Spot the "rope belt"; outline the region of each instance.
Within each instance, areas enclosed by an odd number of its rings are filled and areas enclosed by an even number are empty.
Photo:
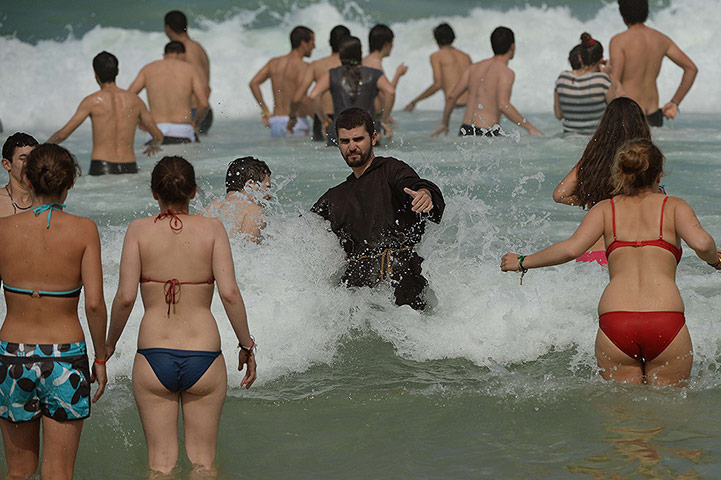
[[[391,264],[391,255],[406,251],[410,251],[413,249],[413,245],[398,249],[385,248],[381,253],[369,255],[364,255],[357,257],[349,257],[345,259],[348,262],[355,262],[370,259],[380,259],[380,279],[384,280],[386,276],[390,277],[393,272]]]

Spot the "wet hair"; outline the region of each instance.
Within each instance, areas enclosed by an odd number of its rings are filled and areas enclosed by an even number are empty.
[[[362,77],[361,65],[362,57],[362,48],[360,39],[353,36],[347,36],[342,40],[339,50],[339,55],[343,70],[342,74],[345,81],[348,84],[350,101],[354,103],[360,93],[360,88]]]
[[[102,51],[94,57],[92,65],[95,73],[98,77],[99,81],[102,83],[114,82],[118,74],[118,69],[119,63],[116,56],[106,51]]]
[[[342,25],[337,25],[331,30],[330,35],[329,42],[333,53],[339,52],[341,43],[344,38],[350,36],[350,32],[348,28]]]
[[[648,0],[618,0],[619,8],[622,17],[626,25],[631,25],[645,22],[648,18],[649,11]]]
[[[336,118],[335,121],[336,134],[338,134],[340,128],[349,130],[363,125],[371,137],[374,131],[375,131],[373,119],[367,111],[358,107],[352,107],[342,111]]]
[[[500,26],[493,31],[491,35],[491,41],[492,49],[495,55],[502,55],[508,52],[515,41],[513,31],[506,27]]]
[[[644,112],[634,100],[626,97],[619,97],[609,103],[595,132],[586,147],[577,165],[577,180],[576,187],[571,195],[576,197],[579,206],[583,208],[589,208],[601,201],[610,198],[613,194],[615,187],[611,177],[612,164],[618,148],[630,140],[636,138],[651,139],[651,134]]]
[[[582,47],[582,45],[580,44],[574,47],[570,50],[568,59],[572,69],[576,70],[580,69],[583,65],[580,59]]]
[[[599,41],[595,39],[588,33],[584,32],[581,36],[581,49],[580,53],[582,65],[585,66],[592,66],[599,62],[603,57],[603,47]]]
[[[45,143],[34,148],[25,161],[23,171],[28,181],[36,195],[45,196],[58,196],[66,189],[71,188],[75,181],[76,177],[80,175],[80,168],[74,156],[66,149],[58,145]]]
[[[309,42],[313,34],[313,31],[306,27],[302,26],[296,26],[291,32],[290,36],[291,48],[294,49],[298,48],[303,42]]]
[[[436,27],[433,31],[434,37],[436,41],[439,46],[443,46],[452,44],[455,39],[455,35],[453,30],[450,25],[446,23],[442,23]]]
[[[175,33],[182,33],[187,31],[187,17],[180,11],[175,10],[167,13],[164,20],[166,25]]]
[[[264,181],[266,177],[272,175],[267,163],[250,156],[234,159],[228,166],[225,183],[227,192],[243,190],[247,182],[250,180],[260,183]]]
[[[369,52],[379,51],[387,44],[393,42],[394,35],[391,29],[387,26],[383,24],[378,24],[371,28],[369,35]]]
[[[612,172],[614,186],[613,194],[623,193],[633,195],[651,187],[662,172],[665,159],[659,148],[648,139],[633,139],[622,146],[617,153],[614,160]]]
[[[166,156],[156,163],[151,174],[151,189],[164,203],[181,204],[188,202],[197,186],[195,178],[195,174],[193,166],[185,159],[179,156]]]
[[[34,147],[38,145],[38,142],[35,138],[28,134],[23,132],[16,132],[7,138],[2,148],[2,158],[7,159],[11,164],[15,152],[17,148],[30,146]]]
[[[166,54],[181,54],[186,52],[185,46],[182,42],[178,41],[171,41],[165,45],[164,52]]]

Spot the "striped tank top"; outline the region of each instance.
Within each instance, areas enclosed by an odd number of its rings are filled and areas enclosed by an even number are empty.
[[[555,90],[558,94],[561,109],[563,117],[562,124],[564,131],[583,134],[593,134],[606,108],[605,95],[611,85],[611,80],[607,74],[599,72],[594,72],[577,77],[567,70],[559,75],[555,85]]]

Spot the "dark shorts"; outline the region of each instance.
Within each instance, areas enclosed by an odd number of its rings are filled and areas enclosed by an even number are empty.
[[[127,174],[138,173],[137,162],[111,162],[100,160],[91,160],[89,172],[89,175],[121,174]]]
[[[213,113],[212,108],[209,108],[206,113],[199,125],[198,132],[199,134],[206,135],[208,131],[212,125],[213,121]],[[197,109],[191,109],[192,120],[194,121]]]
[[[648,123],[650,127],[662,127],[664,118],[662,110],[658,109],[657,111],[649,115],[645,115]]]
[[[477,127],[474,125],[462,124],[457,135],[462,136],[482,136],[491,137],[502,136],[500,125],[496,125],[488,129]]]
[[[59,421],[80,420],[88,417],[90,413],[90,371],[85,342],[52,345],[20,344],[0,341],[0,418],[16,423],[35,421],[42,415]]]

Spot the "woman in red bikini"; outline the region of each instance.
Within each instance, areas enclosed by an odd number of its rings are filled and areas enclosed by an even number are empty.
[[[521,271],[568,262],[586,250],[602,235],[607,247],[610,280],[600,300],[598,310],[600,317],[595,352],[600,371],[604,379],[658,385],[684,385],[690,374],[693,354],[691,341],[684,319],[684,305],[675,282],[676,267],[681,258],[681,238],[703,260],[716,269],[721,269],[721,256],[712,237],[702,228],[692,209],[684,200],[659,193],[658,189],[663,170],[664,156],[648,139],[635,139],[623,146],[616,156],[613,168],[614,197],[599,202],[590,210],[577,230],[570,238],[529,256],[508,253],[502,257],[501,270],[506,271]]]
[[[221,412],[226,395],[227,377],[218,327],[210,309],[216,282],[221,301],[239,343],[239,371],[247,367],[241,386],[250,387],[256,378],[256,365],[253,353],[254,343],[249,332],[243,300],[237,285],[229,241],[223,226],[218,220],[189,214],[189,203],[197,191],[193,166],[182,157],[164,157],[152,170],[151,189],[162,214],[133,221],[128,227],[122,253],[118,290],[113,303],[107,342],[107,356],[112,355],[134,305],[139,282],[145,311],[139,328],[137,352],[132,373],[133,389],[147,443],[150,469],[156,472],[169,473],[175,468],[178,457],[178,413],[182,407],[186,453],[194,469],[212,471]]]
[[[555,189],[553,196],[554,202],[589,209],[599,202],[611,198],[614,188],[611,178],[611,172],[614,158],[619,147],[634,138],[651,139],[650,129],[643,111],[634,100],[624,97],[619,97],[609,103],[596,131],[588,143],[579,161]],[[603,266],[608,266],[602,237],[589,250],[576,259],[582,262],[596,262]]]

